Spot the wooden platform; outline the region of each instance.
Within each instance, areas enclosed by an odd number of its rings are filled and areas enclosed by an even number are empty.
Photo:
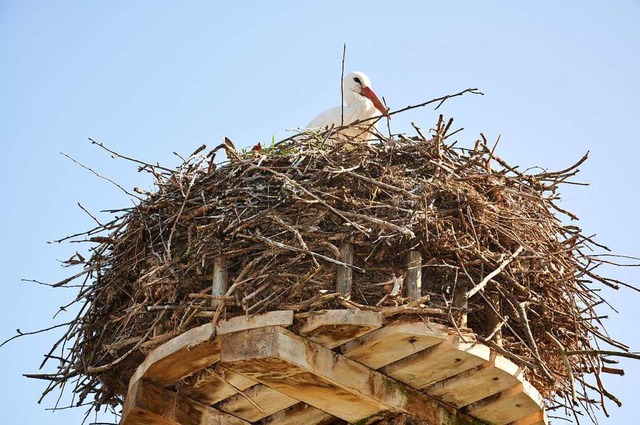
[[[522,371],[514,364],[483,345],[475,343],[472,335],[462,337],[446,327],[432,323],[399,321],[387,323],[377,313],[335,309],[294,321],[293,311],[277,311],[249,318],[239,317],[215,325],[207,324],[191,330],[154,349],[132,377],[125,403],[121,424],[126,425],[300,424],[313,425],[339,418],[352,423],[389,411],[405,413],[434,424],[478,425],[483,424],[543,425],[547,423],[540,394],[524,380]]]

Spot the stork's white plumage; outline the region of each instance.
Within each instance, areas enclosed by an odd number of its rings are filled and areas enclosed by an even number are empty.
[[[332,126],[348,125],[358,121],[366,120],[375,116],[387,115],[387,109],[372,90],[369,78],[363,72],[353,72],[346,76],[343,83],[344,90],[343,99],[344,107],[340,106],[324,111],[314,118],[307,126],[307,128],[317,130],[323,130]],[[361,124],[341,131],[341,134],[360,140],[366,140],[370,135],[369,131],[374,125],[375,119]]]

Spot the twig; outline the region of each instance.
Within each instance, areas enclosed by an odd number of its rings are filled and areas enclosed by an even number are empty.
[[[95,221],[98,225],[99,226],[103,228],[103,229],[107,227],[104,225],[92,214],[78,202],[77,204],[79,208],[80,208]]]
[[[193,173],[193,175],[190,181],[182,203],[173,223],[167,242],[167,246],[166,253],[168,259],[171,260],[171,245],[173,236],[177,227],[178,223],[186,205],[191,190],[195,182],[195,180],[198,175],[197,173]]]
[[[388,115],[395,115],[410,110],[423,107],[434,103],[438,102],[438,106],[434,109],[438,109],[446,100],[456,97],[461,96],[467,93],[479,95],[485,95],[476,88],[468,88],[464,90],[454,94],[444,96],[437,98],[415,105],[411,105],[389,113]]]
[[[98,142],[91,138],[87,138],[92,144],[96,145],[110,153],[114,158],[120,158],[132,162],[142,165],[144,167],[148,167],[152,169],[154,168],[162,170],[171,173],[175,172],[172,169],[163,167],[157,164],[152,164],[120,154],[106,147],[102,142]]]
[[[343,47],[342,57],[341,68],[341,121],[340,125],[344,127],[344,82],[345,62],[347,45],[344,42]]]
[[[334,264],[350,268],[361,273],[365,273],[362,268],[352,265],[343,262],[312,251],[307,250],[288,245],[281,242],[275,241],[260,235],[247,235],[241,234],[237,236],[245,239],[250,239],[257,240],[261,241],[267,244],[291,251],[298,252],[310,255]]]
[[[16,329],[17,335],[14,336],[6,340],[0,344],[0,348],[6,344],[13,340],[24,336],[33,335],[50,331],[51,330],[62,327],[72,325],[73,321],[69,322],[63,323],[46,328],[35,331],[25,332],[20,331],[20,329]]]
[[[466,293],[466,298],[469,299],[479,291],[483,289],[491,280],[494,277],[500,273],[525,249],[521,244],[518,249],[505,260],[494,270],[485,277],[481,282],[476,285]]]
[[[140,197],[130,192],[125,189],[120,185],[111,179],[103,176],[96,172],[92,169],[77,161],[73,158],[64,152],[59,152],[64,156],[81,167],[89,171],[94,174],[94,175],[111,183],[128,195],[139,200],[143,200]]]
[[[565,347],[549,332],[545,332],[545,334],[549,340],[553,342],[558,348],[563,358],[563,362],[569,376],[569,380],[571,389],[571,395],[573,403],[577,405],[577,394],[575,386],[575,380],[572,367],[567,356],[567,351]]]
[[[603,350],[566,350],[565,353],[568,356],[578,355],[581,356],[599,356],[603,355],[608,356],[612,356],[629,358],[637,360],[640,360],[640,353],[624,352],[619,351]]]
[[[86,367],[86,373],[91,375],[103,373],[109,370],[124,360],[129,357],[129,355],[137,350],[151,335],[155,331],[155,326],[161,321],[165,314],[167,310],[163,310],[153,324],[142,338],[130,349],[125,353],[119,357],[112,361],[106,364],[99,366],[90,366]]]

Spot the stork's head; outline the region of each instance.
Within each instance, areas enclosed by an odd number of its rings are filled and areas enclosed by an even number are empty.
[[[354,92],[368,98],[381,113],[388,116],[388,112],[387,109],[371,88],[371,84],[369,79],[363,72],[352,72],[345,77],[344,84],[344,88],[345,92],[350,91]]]

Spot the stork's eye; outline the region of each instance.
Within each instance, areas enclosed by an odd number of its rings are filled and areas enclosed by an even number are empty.
[[[354,77],[354,81],[359,84],[362,84],[359,78],[358,77]]]

